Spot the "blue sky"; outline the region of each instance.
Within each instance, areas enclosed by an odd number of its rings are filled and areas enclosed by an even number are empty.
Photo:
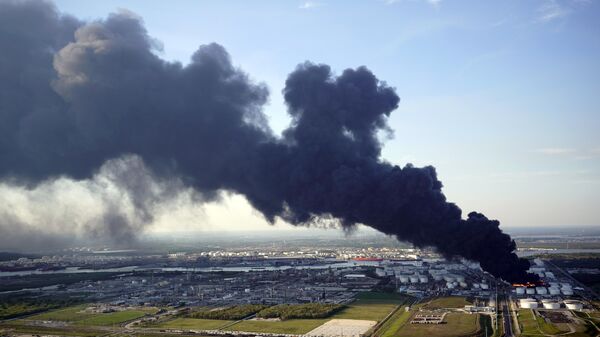
[[[271,90],[270,104],[264,109],[274,130],[281,131],[289,122],[280,92],[287,76],[297,64],[306,60],[328,64],[339,73],[345,68],[366,65],[380,78],[396,88],[403,101],[388,122],[395,131],[394,138],[386,141],[383,156],[385,160],[398,164],[435,165],[445,186],[446,195],[466,212],[477,210],[501,221],[503,226],[600,225],[600,107],[597,100],[600,93],[600,0],[553,0],[461,1],[448,0],[344,1],[100,1],[59,0],[55,4],[62,11],[87,20],[99,19],[119,9],[128,9],[143,17],[149,33],[163,44],[162,58],[185,63],[199,45],[216,41],[226,47],[235,62],[256,81],[265,82]],[[227,212],[237,209],[235,197]]]

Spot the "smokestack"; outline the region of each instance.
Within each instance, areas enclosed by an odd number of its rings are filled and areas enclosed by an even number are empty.
[[[174,177],[203,194],[208,200],[222,190],[240,193],[272,223],[277,217],[296,225],[313,223],[324,217],[334,217],[345,227],[364,224],[420,247],[434,247],[446,257],[461,257],[480,262],[483,269],[510,282],[528,280],[528,262],[515,256],[515,242],[499,229],[499,223],[473,211],[463,220],[461,211],[455,204],[447,202],[434,168],[399,167],[382,161],[377,132],[388,129],[387,118],[400,102],[395,90],[379,80],[366,68],[348,69],[336,77],[327,65],[303,63],[288,77],[283,94],[293,121],[280,138],[271,132],[262,109],[268,97],[266,86],[251,81],[246,74],[233,66],[226,50],[218,44],[200,46],[187,66],[162,60],[154,52],[158,45],[147,33],[140,18],[129,12],[112,13],[106,20],[85,23],[61,14],[46,2],[0,2],[0,127],[0,177],[32,186],[52,178],[65,175],[77,179],[89,179],[107,161],[130,155],[138,156],[157,177]],[[143,186],[130,187],[143,192]]]

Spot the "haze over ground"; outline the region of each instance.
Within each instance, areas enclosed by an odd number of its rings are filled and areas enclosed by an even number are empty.
[[[598,123],[586,91],[571,92],[563,80],[556,96],[543,80],[542,69],[530,67],[537,50],[520,50],[521,44],[499,38],[496,44],[511,50],[492,57],[491,68],[473,69],[473,59],[484,45],[467,39],[484,38],[464,18],[396,43],[381,43],[382,34],[348,30],[350,44],[380,42],[379,47],[364,48],[369,54],[336,51],[343,56],[358,54],[353,70],[340,72],[348,66],[333,59],[333,68],[312,63],[300,66],[286,79],[285,96],[293,122],[281,138],[269,131],[268,112],[278,107],[275,83],[258,84],[250,68],[250,81],[230,65],[229,56],[221,46],[207,43],[192,56],[192,63],[181,71],[181,65],[162,62],[166,41],[158,42],[141,24],[145,9],[141,7],[142,17],[123,9],[103,20],[82,22],[62,17],[46,43],[56,51],[38,60],[30,77],[15,76],[24,88],[34,93],[31,115],[16,127],[15,135],[7,138],[3,191],[6,206],[3,228],[8,234],[34,232],[50,233],[72,228],[101,238],[107,235],[127,241],[145,224],[165,222],[166,227],[187,223],[178,214],[196,224],[207,218],[196,205],[225,189],[245,194],[268,220],[279,218],[295,223],[315,222],[311,215],[329,213],[344,220],[345,226],[362,221],[419,245],[434,245],[449,254],[472,255],[455,240],[437,240],[433,234],[442,230],[480,245],[479,235],[506,253],[512,249],[494,227],[498,225],[479,214],[469,214],[469,220],[459,223],[460,211],[440,193],[441,186],[432,168],[395,168],[379,159],[403,165],[407,157],[395,158],[396,153],[420,153],[410,161],[420,165],[418,157],[429,152],[411,147],[411,142],[443,152],[438,162],[452,164],[462,175],[454,176],[455,184],[465,180],[483,187],[488,193],[467,192],[479,203],[505,206],[493,181],[511,189],[510,200],[519,202],[513,213],[526,208],[530,224],[544,220],[535,214],[538,206],[555,221],[567,213],[572,224],[584,224],[595,216],[587,190],[597,182],[598,153],[591,127]],[[583,33],[591,22],[570,20],[594,11],[594,3],[576,2],[544,2],[532,12],[537,16],[524,30],[539,34],[552,34],[547,25],[562,23],[554,33],[581,48],[574,53],[585,61],[598,44],[583,42],[564,33],[570,23],[583,23]],[[405,98],[404,87],[409,96],[408,114],[423,116],[424,125],[404,120],[396,127],[394,118],[386,118],[398,106],[398,94]],[[555,156],[551,171],[497,173],[483,168],[517,169],[532,162],[519,156],[531,157],[535,167],[542,167],[544,156]],[[404,42],[429,41],[419,54],[438,56],[430,61],[402,62],[402,53],[413,48]],[[425,11],[439,18],[444,3],[412,3],[402,10]],[[553,76],[573,76],[566,64],[548,52],[543,60],[555,66]],[[290,58],[271,49],[287,46],[258,33],[254,39],[266,43],[263,53]],[[296,8],[285,8],[306,18],[327,5],[305,3]],[[9,124],[27,103],[15,99],[5,107]],[[517,24],[494,23],[490,29],[521,28],[527,8],[518,8]],[[442,88],[443,95],[424,95],[420,108],[410,104],[410,97],[419,97],[418,86],[433,93]],[[577,148],[542,146],[529,149],[531,145],[550,140],[577,143]],[[578,88],[598,66],[590,63],[586,73],[577,72],[572,86]],[[155,137],[155,121],[161,121],[174,136]],[[290,27],[288,43],[302,45],[303,34]],[[584,115],[566,114],[560,98],[568,100]],[[556,188],[567,182],[566,191],[541,191],[539,178]],[[210,113],[221,111],[207,120],[189,114],[189,107]],[[12,23],[7,15],[4,31],[10,41],[12,28],[23,26],[21,22]],[[399,70],[408,68],[430,66],[416,81],[417,73]],[[246,216],[235,222],[216,218],[218,223],[254,222],[256,217]],[[399,3],[370,3],[377,12]],[[555,124],[578,127],[569,131],[553,132]],[[234,214],[244,202],[226,202]],[[305,58],[318,62],[324,55],[316,51]],[[379,158],[382,141],[393,149]],[[21,90],[8,81],[7,90],[20,96]],[[496,71],[504,66],[513,77],[501,77]],[[201,95],[197,101],[186,92],[198,88]],[[172,119],[165,111],[181,111],[181,118]],[[188,118],[201,129],[179,125]],[[371,63],[377,80],[369,70],[355,66]],[[457,59],[470,65],[456,72]],[[144,94],[155,103],[147,106],[141,99]],[[444,103],[431,114],[431,102]],[[508,87],[514,91],[494,102]],[[163,174],[175,168],[182,176]],[[281,170],[266,178],[265,170]],[[242,119],[255,127],[236,125]],[[343,35],[329,45],[333,51]],[[89,180],[76,182],[60,175]],[[237,16],[230,11],[214,17]],[[273,104],[261,109],[268,96]],[[16,53],[29,50],[25,47],[15,46]],[[336,173],[327,179],[319,171]],[[379,31],[394,32],[383,24]],[[533,84],[524,80],[540,75]],[[118,131],[131,122],[131,130]],[[220,30],[214,21],[210,32]],[[338,11],[359,10],[342,6]],[[393,58],[394,64],[388,69],[384,66]],[[508,148],[516,152],[503,156]],[[103,13],[93,6],[85,8]]]

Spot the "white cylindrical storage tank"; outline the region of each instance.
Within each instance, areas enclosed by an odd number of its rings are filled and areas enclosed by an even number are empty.
[[[544,308],[547,309],[560,309],[560,303],[554,302],[544,302],[543,305]]]
[[[535,294],[535,288],[527,288],[526,291],[527,294],[532,295],[530,294]]]
[[[481,283],[481,289],[485,290],[489,289],[489,288],[488,284],[484,283]]]
[[[420,276],[419,279],[420,283],[428,283],[428,277],[426,276]]]
[[[522,302],[521,304],[521,308],[530,309],[534,309],[538,307],[538,303],[536,302],[531,302],[527,301],[529,302]]]
[[[561,292],[562,292],[563,295],[569,295],[567,296],[573,295],[573,290],[569,288],[562,288]]]
[[[419,281],[419,277],[417,276],[410,276],[410,282],[413,283],[418,283]]]
[[[516,288],[516,292],[518,295],[522,295],[525,294],[525,289],[527,288],[523,287],[518,287]]]
[[[548,294],[547,293],[547,289],[544,287],[536,287],[536,293],[542,295]]]
[[[583,309],[583,305],[581,302],[573,301],[565,301],[565,307],[566,305],[567,309],[574,310],[579,310]]]
[[[552,287],[548,289],[550,295],[559,295],[560,293],[560,289]]]

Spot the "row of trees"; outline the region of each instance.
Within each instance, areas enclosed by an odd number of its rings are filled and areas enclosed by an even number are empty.
[[[345,308],[345,306],[337,304],[308,303],[306,304],[298,304],[292,305],[286,304],[278,305],[266,308],[257,313],[257,317],[262,318],[279,318],[282,320],[295,319],[325,318]]]

